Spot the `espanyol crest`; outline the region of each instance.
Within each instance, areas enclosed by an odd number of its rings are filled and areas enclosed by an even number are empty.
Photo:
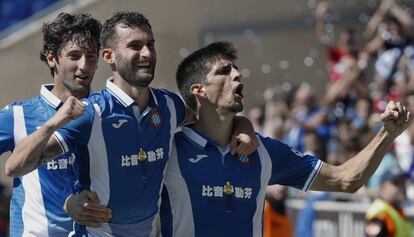
[[[161,114],[155,109],[153,109],[150,114],[150,121],[152,126],[158,128],[161,126],[162,121]]]

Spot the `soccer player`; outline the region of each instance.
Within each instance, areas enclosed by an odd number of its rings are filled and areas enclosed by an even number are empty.
[[[37,164],[49,161],[55,155],[69,152],[80,145],[88,145],[89,155],[78,159],[81,168],[79,179],[81,187],[95,191],[98,195],[100,203],[112,209],[112,219],[98,228],[76,228],[76,235],[105,236],[151,236],[155,234],[155,218],[158,213],[161,187],[166,163],[168,159],[173,135],[177,127],[189,118],[185,105],[177,95],[169,91],[148,87],[153,79],[156,62],[155,42],[150,23],[142,14],[135,12],[117,12],[105,22],[101,33],[102,57],[112,70],[112,77],[108,80],[105,88],[93,94],[82,103],[74,97],[70,97],[58,112],[41,128],[19,143],[8,162],[13,169],[20,170],[20,165],[33,169]],[[240,154],[248,154],[257,148],[246,143],[236,147],[236,152]],[[79,206],[78,195],[68,198],[67,207],[69,212]],[[66,125],[62,130],[55,131]],[[245,124],[243,119],[241,125]]]
[[[172,146],[170,159],[165,172],[165,189],[161,211],[162,236],[188,237],[207,236],[262,236],[262,218],[266,187],[270,184],[282,184],[305,190],[354,192],[362,186],[373,173],[396,137],[405,129],[411,121],[409,111],[398,103],[390,102],[381,117],[383,127],[369,145],[341,166],[334,166],[324,163],[314,156],[302,154],[279,141],[257,135],[260,143],[258,149],[243,162],[236,159],[228,150],[234,115],[243,110],[243,86],[240,73],[235,65],[236,53],[231,44],[219,42],[211,44],[191,54],[179,65],[177,73],[177,84],[183,99],[199,114],[199,118],[193,125],[184,127],[182,131],[176,134]]]
[[[57,18],[43,26],[43,48],[39,57],[49,66],[53,80],[53,84],[41,85],[40,95],[29,99],[16,102],[10,104],[0,111],[0,153],[13,150],[16,144],[29,134],[38,129],[60,108],[69,95],[80,99],[89,96],[91,82],[97,66],[99,47],[99,36],[101,25],[99,21],[88,15],[72,15],[61,12]],[[73,221],[62,208],[67,197],[74,192],[73,186],[75,181],[74,171],[72,166],[74,161],[84,150],[79,148],[70,153],[62,155],[41,165],[40,167],[25,175],[17,174],[14,180],[10,214],[11,212],[10,236],[14,237],[23,236],[47,236],[60,237],[67,236],[72,229]],[[105,222],[107,218],[99,219],[99,213],[92,214],[87,212],[82,214],[90,215],[85,219],[78,219],[79,223],[95,226],[101,222]],[[88,209],[97,205],[96,195],[90,193],[85,196]],[[10,170],[6,170],[6,174],[11,175]],[[91,202],[87,201],[89,197]]]

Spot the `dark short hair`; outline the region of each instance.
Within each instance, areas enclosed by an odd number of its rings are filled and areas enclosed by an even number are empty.
[[[179,65],[177,70],[176,77],[177,86],[183,99],[192,110],[195,111],[197,110],[197,102],[195,96],[191,93],[190,89],[192,85],[196,84],[203,83],[206,78],[206,76],[211,70],[213,65],[216,61],[221,59],[225,59],[233,61],[237,59],[237,52],[232,43],[226,42],[216,42],[208,45],[196,51],[184,59]]]
[[[143,24],[148,25],[151,29],[151,26],[147,18],[142,14],[138,12],[121,11],[113,14],[113,16],[106,20],[103,25],[101,33],[101,43],[102,47],[107,48],[111,47],[113,42],[115,38],[116,33],[115,26],[120,25],[123,27],[130,27],[128,28],[138,27]]]
[[[60,13],[53,21],[44,23],[42,30],[43,32],[43,48],[40,54],[40,59],[47,63],[46,55],[50,52],[57,58],[57,56],[66,43],[72,41],[81,46],[85,46],[96,45],[99,50],[101,24],[99,21],[93,18],[88,14],[73,15],[66,13]],[[54,76],[54,71],[51,67],[51,75]]]

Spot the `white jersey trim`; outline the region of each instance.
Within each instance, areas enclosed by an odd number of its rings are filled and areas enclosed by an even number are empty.
[[[270,180],[272,172],[272,161],[268,152],[259,137],[260,136],[256,136],[259,142],[259,146],[257,150],[259,157],[261,166],[260,181],[260,190],[256,198],[256,210],[254,214],[252,222],[253,228],[253,237],[260,237],[263,235],[262,230],[263,209],[266,189]]]
[[[39,174],[37,168],[35,170],[25,175],[20,178],[23,186],[24,192],[24,196],[25,200],[22,208],[23,232],[22,236],[49,236],[48,231],[48,225],[40,184]],[[21,140],[27,136],[26,126],[24,117],[23,106],[13,106],[14,124],[14,138],[15,144],[19,143]]]
[[[320,160],[318,160],[317,163],[309,176],[302,189],[304,191],[308,191],[308,190],[311,186],[315,179],[319,173],[323,165],[323,162]]]

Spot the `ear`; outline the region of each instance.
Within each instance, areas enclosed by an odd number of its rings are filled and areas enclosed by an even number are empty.
[[[55,67],[57,62],[56,61],[55,55],[50,51],[49,50],[46,54],[46,57],[47,63],[50,68],[54,68]]]
[[[109,64],[113,64],[115,63],[114,58],[115,56],[113,50],[109,48],[104,48],[102,51],[102,56],[104,61]]]
[[[206,92],[204,86],[201,84],[193,84],[190,88],[191,95],[192,94],[196,96],[196,97],[203,96],[203,97],[206,96]]]

